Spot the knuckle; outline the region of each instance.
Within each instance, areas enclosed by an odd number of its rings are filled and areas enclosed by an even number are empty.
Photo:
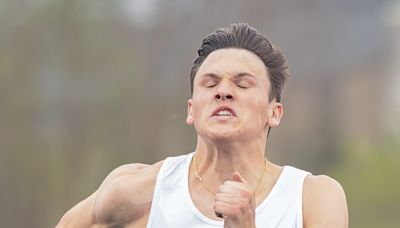
[[[219,207],[220,207],[221,203],[218,201],[216,201],[214,205],[214,208]]]
[[[221,194],[216,194],[215,198],[215,202],[220,201],[221,201],[222,197]]]

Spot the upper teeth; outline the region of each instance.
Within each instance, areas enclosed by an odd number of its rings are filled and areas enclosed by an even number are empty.
[[[224,116],[232,116],[232,113],[230,111],[226,110],[222,110],[218,112],[217,115]]]

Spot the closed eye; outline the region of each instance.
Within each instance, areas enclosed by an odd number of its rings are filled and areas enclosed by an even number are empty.
[[[235,83],[237,87],[244,89],[250,88],[250,87],[254,86],[256,82],[255,81],[255,76],[252,75],[252,74],[244,72],[242,72],[235,75],[234,80]]]
[[[214,80],[207,80],[204,84],[204,85],[206,88],[210,88],[215,87],[218,83]]]
[[[250,83],[249,83],[246,81],[242,80],[236,83],[236,85],[240,88],[246,89],[250,87]]]
[[[206,88],[212,88],[216,86],[217,85],[221,79],[219,76],[213,73],[207,73],[201,76],[200,85]]]

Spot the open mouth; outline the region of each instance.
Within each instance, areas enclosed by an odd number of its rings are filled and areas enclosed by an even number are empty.
[[[226,107],[220,107],[213,111],[212,116],[236,116],[236,114],[234,110],[232,108],[228,107],[224,106]]]

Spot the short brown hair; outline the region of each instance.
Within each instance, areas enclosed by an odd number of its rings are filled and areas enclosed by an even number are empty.
[[[288,70],[287,62],[279,48],[271,44],[267,37],[258,32],[256,29],[245,23],[235,23],[227,27],[218,29],[214,32],[206,36],[203,40],[200,49],[198,49],[198,56],[194,61],[190,74],[191,94],[193,94],[193,85],[195,76],[199,68],[210,53],[216,50],[226,48],[237,48],[249,50],[254,53],[262,60],[266,67],[271,84],[271,90],[269,96],[270,101],[274,99],[279,102],[281,101],[281,94],[285,83],[290,77]]]

